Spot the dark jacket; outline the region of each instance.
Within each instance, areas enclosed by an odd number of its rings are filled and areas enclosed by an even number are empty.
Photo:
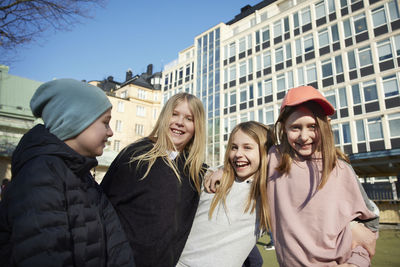
[[[129,163],[133,155],[139,155],[148,152],[153,145],[149,139],[146,138],[129,146],[120,153],[111,165],[101,184],[103,189],[116,209],[126,232],[134,253],[135,261],[138,267],[148,266],[155,267],[171,267],[176,265],[188,237],[194,218],[198,204],[199,196],[187,173],[183,171],[185,160],[183,152],[175,159],[181,176],[181,183],[177,178],[172,169],[164,162],[163,158],[157,158],[147,177],[143,178],[147,168],[147,163],[137,168],[138,162]]]
[[[96,159],[82,156],[73,150],[51,133],[42,125],[37,125],[24,135],[13,154],[12,161],[12,180],[0,205],[0,266],[91,266],[95,267],[106,266],[134,266],[133,255],[116,213],[99,186],[94,180],[90,173],[90,169],[97,165]]]

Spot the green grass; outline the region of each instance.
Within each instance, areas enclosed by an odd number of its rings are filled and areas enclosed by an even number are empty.
[[[396,267],[400,266],[400,230],[392,229],[385,229],[381,230],[380,229],[379,238],[377,241],[376,253],[372,260],[371,266],[382,267]],[[270,267],[279,267],[276,259],[275,250],[270,250],[268,251],[264,250],[263,245],[269,242],[269,238],[268,235],[264,235],[258,242],[257,245],[260,251],[263,258],[264,262],[263,266]]]

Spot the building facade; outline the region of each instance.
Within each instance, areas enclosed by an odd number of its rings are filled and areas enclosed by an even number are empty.
[[[185,91],[195,94],[203,101],[207,116],[207,162],[211,165],[218,165],[222,163],[228,136],[235,125],[243,121],[256,120],[271,126],[278,118],[280,105],[288,89],[302,85],[311,85],[320,90],[335,107],[336,112],[331,118],[336,144],[349,155],[354,168],[361,177],[373,177],[372,181],[383,177],[393,182],[400,173],[400,20],[398,0],[266,0],[253,6],[247,5],[230,21],[216,25],[195,37],[192,46],[180,52],[177,60],[166,66],[163,71],[163,102],[176,92]]]
[[[36,81],[8,74],[9,67],[4,65],[0,65],[0,183],[3,178],[11,179],[11,157],[13,152],[21,137],[31,128],[36,124],[35,119],[31,112],[29,105],[30,100],[34,93],[36,88],[40,86],[41,82]]]

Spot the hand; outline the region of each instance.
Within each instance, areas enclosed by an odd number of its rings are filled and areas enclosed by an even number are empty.
[[[343,264],[337,265],[337,267],[357,267],[357,265],[345,263]]]
[[[375,233],[370,230],[361,223],[356,223],[351,226],[352,233],[352,249],[356,247],[357,246],[361,246],[366,249],[369,254],[370,258],[371,258],[375,255],[376,241],[377,237]]]
[[[219,184],[222,177],[223,171],[224,170],[220,168],[214,172],[210,172],[209,176],[208,174],[207,174],[204,180],[204,187],[207,193],[215,193],[217,185]]]

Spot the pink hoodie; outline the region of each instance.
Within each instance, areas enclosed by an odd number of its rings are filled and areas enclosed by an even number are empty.
[[[271,219],[277,256],[280,266],[333,266],[347,262],[361,266],[370,266],[369,256],[366,250],[360,247],[351,250],[352,235],[349,223],[356,218],[364,220],[377,217],[366,206],[357,183],[356,175],[350,165],[342,161],[337,164],[324,187],[317,191],[320,179],[322,162],[318,159],[292,162],[290,172],[282,175],[275,170],[279,163],[279,154],[274,146],[269,152],[268,181],[268,195],[271,211]]]

